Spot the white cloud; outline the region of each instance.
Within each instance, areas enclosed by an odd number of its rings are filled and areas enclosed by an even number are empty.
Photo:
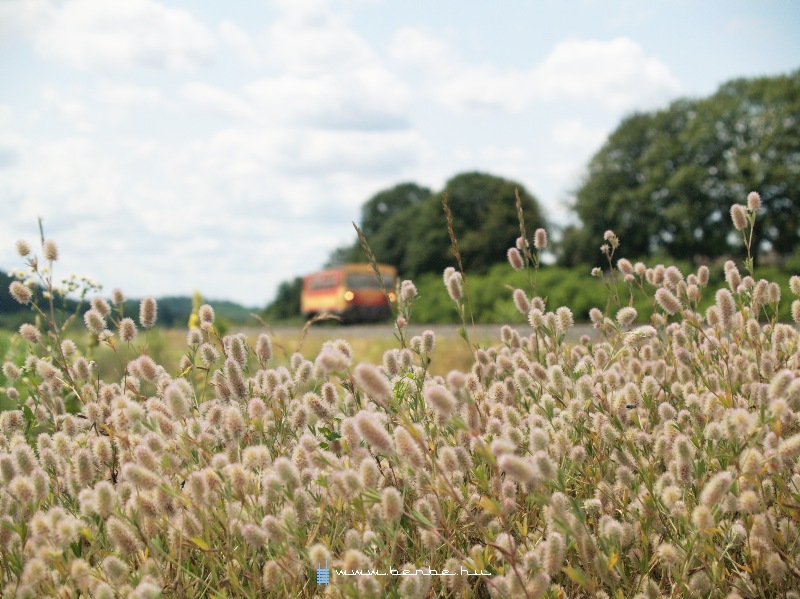
[[[261,53],[253,41],[248,33],[230,21],[224,20],[219,27],[219,33],[223,40],[234,50],[240,61],[250,66],[259,66],[262,62]]]
[[[533,84],[530,74],[520,71],[509,71],[501,72],[490,66],[469,67],[448,79],[441,81],[437,86],[435,97],[444,105],[463,112],[483,111],[519,113],[531,103]]]
[[[112,85],[106,84],[100,87],[96,93],[96,97],[99,102],[106,104],[118,106],[150,106],[157,105],[162,99],[162,93],[159,88],[142,86],[130,84],[116,84]]]
[[[0,127],[4,127],[10,124],[12,120],[13,116],[13,109],[9,106],[0,103]]]
[[[665,63],[657,58],[647,56],[637,43],[627,38],[617,38],[609,41],[571,39],[556,44],[548,54],[529,68],[501,68],[493,64],[472,64],[465,62],[448,44],[421,29],[402,29],[396,33],[389,51],[395,63],[408,69],[412,76],[422,76],[435,98],[444,106],[462,112],[482,111],[519,113],[537,102],[591,102],[616,111],[653,106],[670,98],[683,91],[680,83]]]
[[[354,240],[351,220],[357,220],[362,203],[375,192],[408,179],[439,189],[455,173],[478,169],[519,181],[541,200],[550,218],[559,212],[553,199],[572,185],[587,156],[605,134],[594,125],[611,125],[620,111],[671,96],[680,87],[666,65],[631,40],[567,40],[515,66],[467,60],[458,50],[457,27],[436,36],[423,28],[401,27],[392,38],[368,37],[363,28],[372,8],[351,22],[346,14],[351,4],[318,0],[277,0],[277,18],[263,8],[204,11],[194,3],[159,0],[0,0],[0,22],[11,13],[19,31],[27,31],[35,52],[20,52],[33,69],[0,118],[0,238],[35,237],[36,216],[44,216],[46,232],[60,242],[65,259],[103,282],[107,289],[118,285],[133,295],[189,292],[196,287],[209,297],[229,297],[262,306],[282,281],[319,267],[333,247]],[[12,246],[0,248],[2,266],[17,265]],[[204,25],[199,14],[223,14]],[[215,38],[222,51],[215,56]]]
[[[393,74],[380,67],[366,67],[343,73],[334,73],[303,77],[288,74],[275,77],[265,77],[248,84],[245,89],[246,94],[258,108],[261,118],[269,122],[291,122],[326,128],[374,129],[403,127],[410,94],[404,83],[395,78]]]
[[[45,108],[57,115],[69,125],[77,132],[83,134],[87,134],[92,133],[95,129],[95,124],[94,115],[84,100],[77,98],[74,94],[51,88],[47,88],[42,95]]]
[[[389,46],[389,55],[395,64],[412,69],[417,73],[432,77],[445,76],[455,68],[460,68],[460,58],[454,48],[439,37],[419,28],[405,27],[396,31]]]
[[[551,101],[574,100],[598,102],[614,109],[623,110],[645,105],[650,106],[675,96],[682,91],[681,85],[665,63],[657,58],[647,57],[639,44],[628,38],[621,37],[610,41],[586,40],[573,39],[558,43],[547,57],[534,70],[536,95]]]
[[[345,72],[366,67],[373,67],[381,63],[368,43],[348,26],[346,20],[329,9],[326,2],[310,1],[277,2],[283,14],[268,29],[264,37],[266,56],[269,61],[283,70],[299,76],[320,75],[335,72]]]
[[[590,150],[595,148],[604,141],[607,135],[607,131],[602,128],[588,128],[580,118],[572,118],[559,121],[552,127],[552,137],[557,145],[567,148],[573,148],[583,150]]]
[[[31,34],[43,20],[50,18],[53,8],[48,0],[1,0],[0,5],[0,32],[5,36]]]
[[[106,0],[73,0],[49,11],[49,17],[36,26],[35,45],[40,53],[51,60],[63,62],[73,67],[84,70],[117,71],[140,67],[162,70],[176,70],[193,69],[205,64],[211,59],[215,43],[210,32],[187,11],[163,6],[154,0],[128,0],[111,2]]]
[[[246,103],[233,94],[216,87],[200,82],[194,82],[183,86],[181,92],[183,97],[195,104],[218,114],[238,118],[249,118],[253,116],[253,111]]]
[[[4,133],[0,132],[0,172],[13,167],[18,163],[22,156],[26,144],[24,140],[19,136],[8,133]],[[0,116],[0,125],[3,119]]]

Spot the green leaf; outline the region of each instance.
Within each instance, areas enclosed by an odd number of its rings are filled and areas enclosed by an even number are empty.
[[[591,583],[584,571],[579,567],[566,567],[561,570],[571,579],[571,580],[583,588],[588,589]]]
[[[189,540],[195,545],[202,550],[207,551],[211,548],[206,541],[199,537],[191,537]]]

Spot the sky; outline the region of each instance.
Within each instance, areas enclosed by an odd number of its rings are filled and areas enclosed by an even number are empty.
[[[626,114],[665,107],[676,98],[706,96],[731,78],[783,74],[800,68],[800,2],[789,0],[563,0],[402,0],[252,0],[244,3],[207,0],[0,0],[0,270],[22,268],[14,241],[38,241],[38,217],[61,251],[55,278],[75,273],[100,281],[106,293],[119,286],[131,297],[202,294],[207,299],[230,299],[256,308],[271,301],[280,282],[320,269],[334,248],[353,242],[361,205],[377,192],[408,180],[440,191],[450,176],[475,169],[518,181],[537,198],[553,225],[570,223],[569,201],[591,157]]]

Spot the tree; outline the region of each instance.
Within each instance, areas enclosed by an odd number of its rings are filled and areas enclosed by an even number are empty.
[[[440,272],[447,266],[455,265],[442,204],[442,193],[447,193],[453,218],[453,225],[465,269],[472,272],[485,272],[493,264],[505,260],[507,249],[513,245],[519,235],[519,222],[517,214],[515,192],[519,189],[528,234],[532,234],[535,228],[544,226],[544,219],[536,199],[518,183],[485,173],[469,172],[457,175],[448,181],[443,192],[434,194],[427,189],[412,183],[404,183],[376,194],[363,206],[361,227],[377,260],[398,267],[403,277],[413,277],[430,272]],[[365,256],[357,240],[353,245],[335,250],[327,262],[328,266],[365,261]]]
[[[660,251],[678,259],[712,258],[731,253],[741,246],[741,240],[731,233],[729,214],[730,204],[744,202],[749,191],[759,191],[764,208],[757,221],[756,238],[762,242],[756,251],[770,248],[782,255],[791,252],[800,241],[800,137],[795,133],[800,123],[800,70],[789,75],[727,82],[713,95],[704,99],[682,99],[657,112],[635,114],[623,120],[589,164],[587,175],[577,191],[573,208],[584,226],[566,231],[558,260],[563,264],[601,261],[599,249],[604,230],[613,229],[624,243],[626,256],[643,256]]]
[[[362,206],[361,227],[365,235],[369,237],[378,233],[388,220],[394,217],[409,207],[417,205],[431,197],[431,190],[420,186],[415,183],[405,182],[388,189],[377,193]]]
[[[403,259],[403,245],[396,242],[398,236],[404,229],[409,210],[431,197],[431,190],[410,182],[405,182],[377,193],[362,206],[360,227],[367,238],[372,249],[379,261],[396,265],[402,264]],[[351,262],[361,262],[366,259],[358,239],[351,245],[337,248],[330,256],[326,266],[336,266]]]
[[[297,277],[290,281],[284,281],[279,285],[275,299],[264,309],[263,316],[267,321],[278,321],[301,317],[300,306],[300,299],[302,288],[302,277]]]
[[[518,183],[485,173],[470,172],[457,175],[448,181],[443,192],[447,194],[453,218],[453,225],[465,269],[471,272],[485,272],[491,265],[505,260],[507,249],[513,245],[520,234],[515,195],[517,189],[520,193],[527,232],[531,235],[535,229],[546,225],[537,201],[523,186]],[[415,276],[427,272],[441,272],[445,267],[455,265],[442,204],[442,194],[437,194],[415,208],[413,212],[407,214],[406,231],[404,236],[405,254],[401,267],[404,275]]]

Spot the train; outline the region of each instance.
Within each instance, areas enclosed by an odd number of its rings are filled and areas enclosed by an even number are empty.
[[[304,317],[309,318],[325,313],[337,316],[345,323],[381,322],[386,320],[392,316],[392,304],[396,299],[397,271],[395,267],[385,264],[378,264],[378,268],[384,283],[385,294],[371,264],[351,263],[313,273],[303,277],[301,296],[301,311]]]

